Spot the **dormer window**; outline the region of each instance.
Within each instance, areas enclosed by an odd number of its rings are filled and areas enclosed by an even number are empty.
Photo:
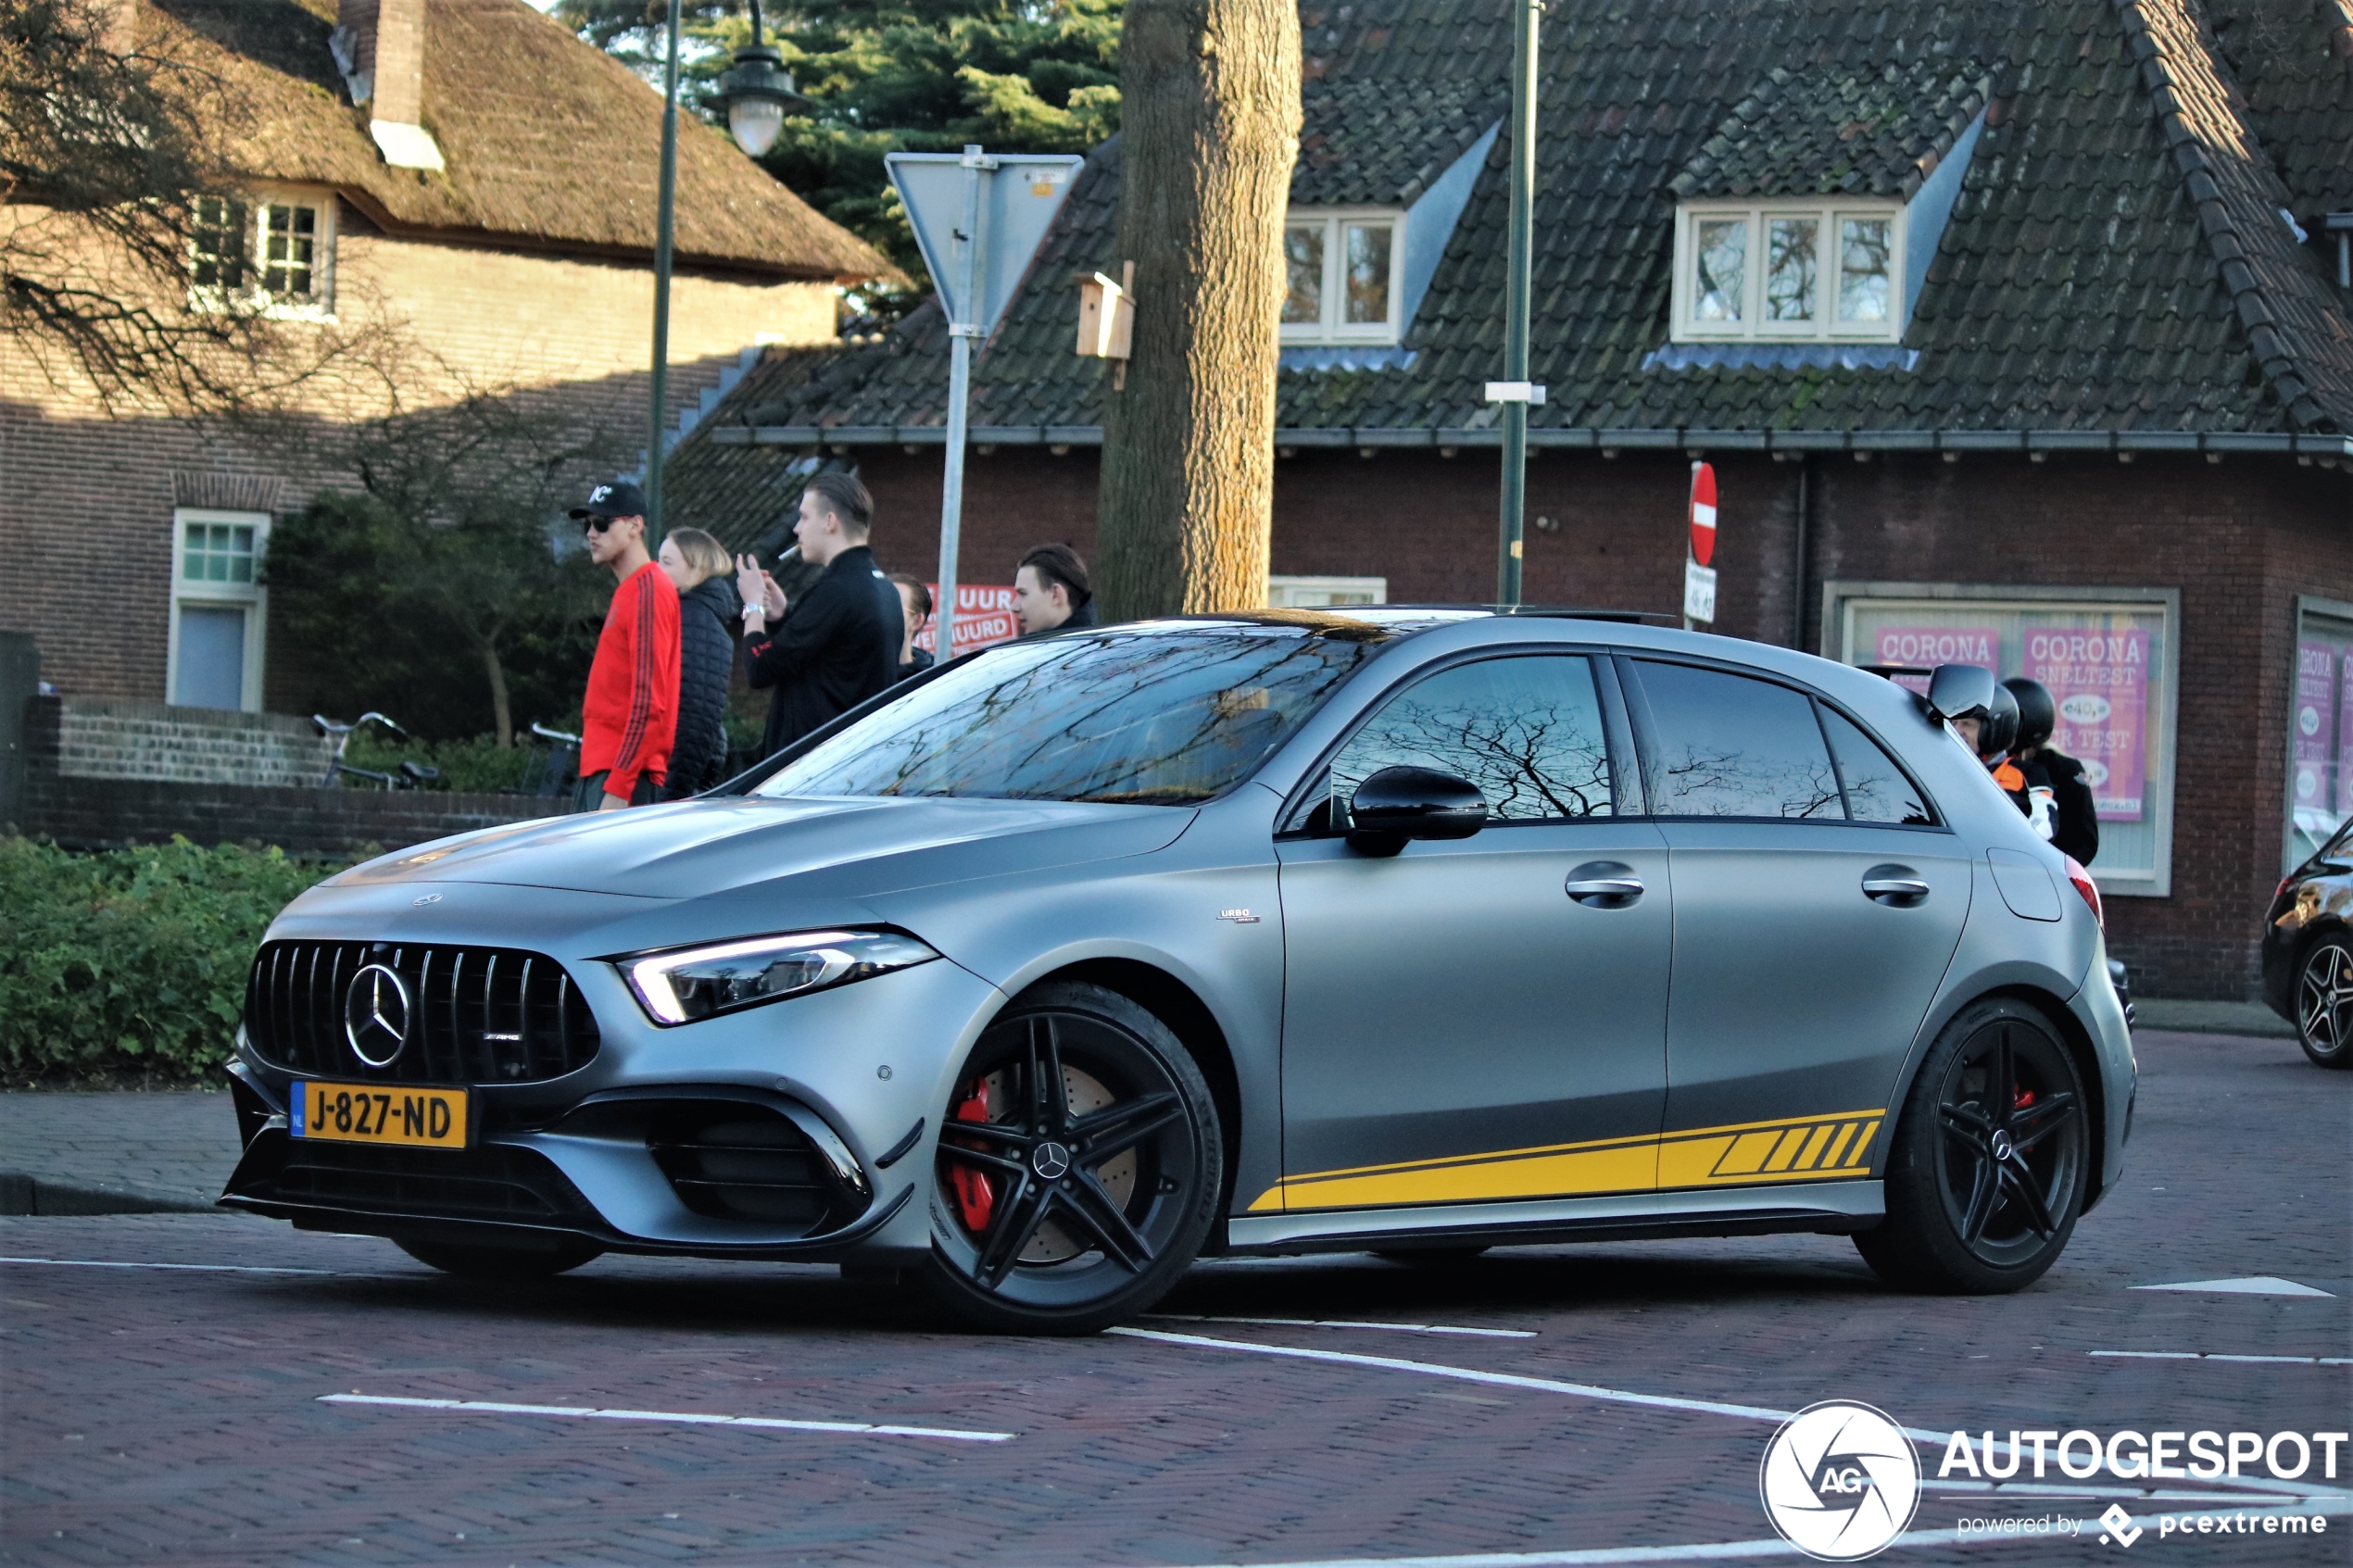
[[[293,195],[273,195],[251,202],[219,196],[199,197],[195,207],[190,259],[193,307],[201,309],[223,309],[233,301],[259,303],[270,317],[321,320],[331,316],[334,235],[333,202]]]
[[[1803,205],[1688,203],[1679,209],[1674,282],[1674,334],[1676,341],[1896,341],[1900,336],[1906,210],[1894,203]]]
[[[1405,214],[1392,209],[1292,209],[1285,224],[1284,245],[1288,280],[1279,336],[1284,344],[1395,344],[1400,336],[1401,272]]]

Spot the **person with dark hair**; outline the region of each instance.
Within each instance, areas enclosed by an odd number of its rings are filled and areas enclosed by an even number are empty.
[[[598,637],[584,700],[583,735],[574,810],[612,810],[659,801],[674,738],[679,686],[680,623],[677,590],[644,547],[646,503],[635,483],[618,480],[594,488],[586,503],[569,514],[582,525],[591,561],[612,571],[618,584]]]
[[[1019,632],[1024,637],[1097,624],[1088,571],[1076,553],[1064,544],[1037,546],[1022,557],[1014,578],[1013,608]]]
[[[680,608],[680,684],[675,736],[663,797],[667,799],[686,799],[715,785],[725,779],[727,752],[724,716],[735,657],[734,625],[738,610],[730,577],[735,566],[724,546],[707,532],[690,527],[670,530],[660,547],[657,561],[678,589]]]
[[[801,496],[795,535],[802,560],[824,568],[824,574],[792,603],[751,556],[737,560],[737,589],[743,600],[744,645],[749,685],[774,690],[763,742],[764,755],[773,755],[896,683],[903,635],[900,596],[875,566],[868,542],[875,502],[867,489],[853,474],[830,470],[812,477]]]
[[[2030,796],[2049,793],[2052,845],[2088,867],[2097,854],[2099,840],[2095,805],[2082,762],[2058,751],[2049,744],[2057,718],[2054,696],[2043,684],[2027,677],[2015,677],[2003,683],[2019,705],[2020,718],[2015,755],[2026,778]]]
[[[917,646],[916,640],[931,615],[935,604],[929,585],[909,573],[896,572],[886,575],[898,593],[902,610],[903,636],[899,661],[899,679],[902,681],[933,667],[937,659],[932,652]]]

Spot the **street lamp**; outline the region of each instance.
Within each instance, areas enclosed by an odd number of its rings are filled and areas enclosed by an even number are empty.
[[[733,67],[720,77],[716,97],[726,105],[731,133],[742,151],[757,160],[774,146],[787,115],[809,113],[815,106],[797,92],[791,76],[783,69],[780,52],[763,43],[759,0],[751,0],[752,42],[736,52]]]

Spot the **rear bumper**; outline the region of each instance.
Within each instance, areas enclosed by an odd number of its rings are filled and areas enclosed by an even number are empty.
[[[2083,984],[2067,1004],[2070,1011],[2091,1043],[2099,1076],[2099,1098],[2102,1113],[2097,1129],[2099,1153],[2096,1185],[2087,1195],[2082,1210],[2090,1211],[2120,1179],[2135,1102],[2138,1074],[2125,1004],[2111,979],[2102,948]]]

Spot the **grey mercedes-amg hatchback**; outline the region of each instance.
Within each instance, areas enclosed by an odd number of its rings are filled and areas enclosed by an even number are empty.
[[[2104,959],[2096,889],[2005,799],[1931,701],[1874,674],[1760,645],[1575,615],[1355,608],[1158,621],[1000,646],[900,687],[714,794],[684,804],[496,828],[375,859],[304,894],[279,917],[256,958],[233,1072],[245,1150],[221,1202],[310,1226],[376,1234],[460,1274],[547,1275],[608,1251],[826,1261],[901,1271],[976,1326],[1085,1332],[1148,1309],[1197,1255],[1358,1249],[1429,1259],[1519,1242],[1777,1232],[1845,1233],[1892,1284],[1949,1292],[2013,1290],[2040,1276],[2119,1173],[2137,1071]]]

